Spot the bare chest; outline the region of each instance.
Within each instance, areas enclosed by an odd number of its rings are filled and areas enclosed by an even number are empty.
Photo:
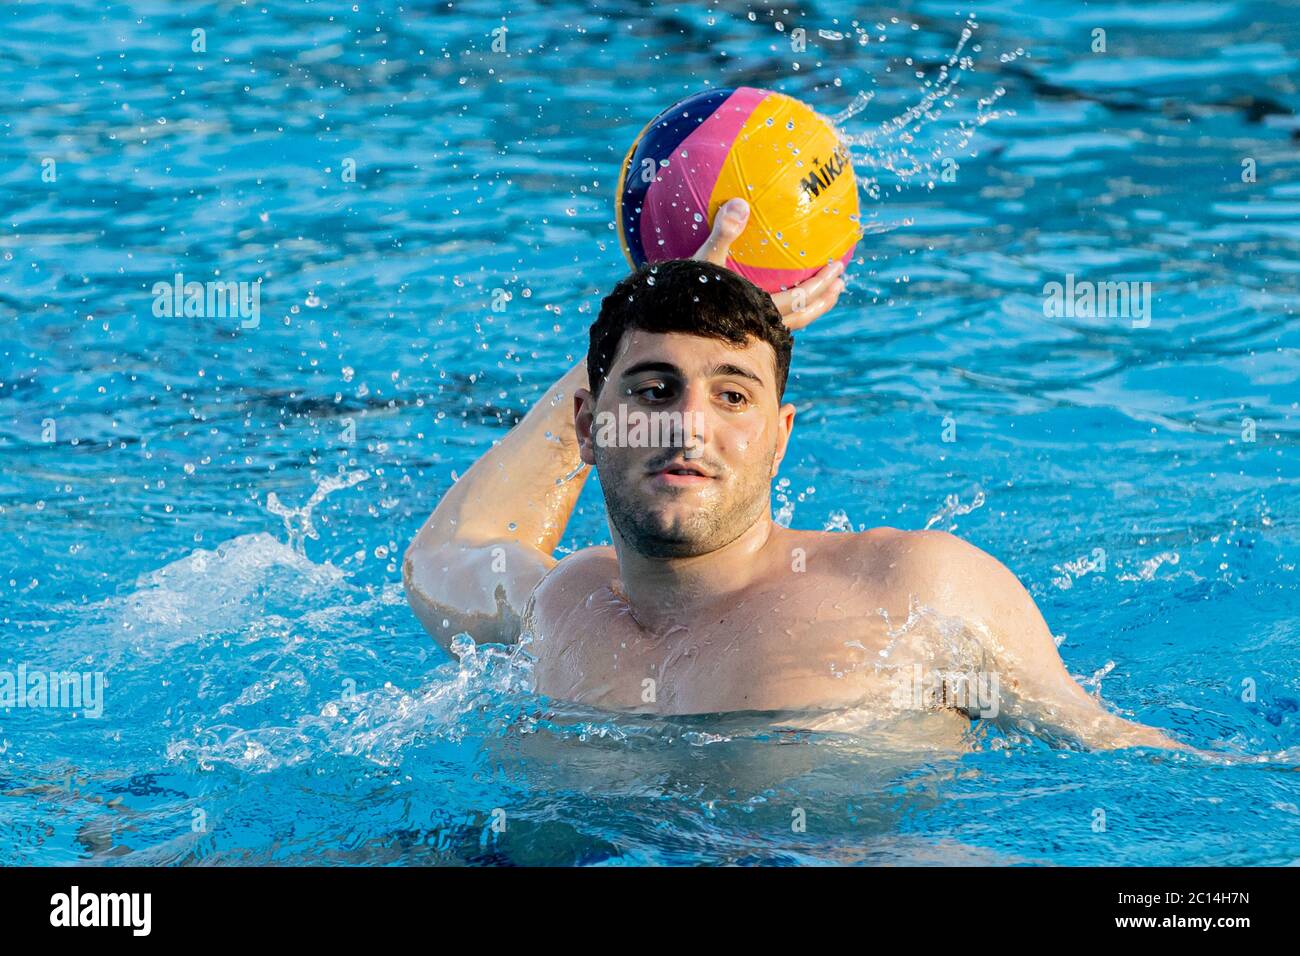
[[[868,704],[887,708],[898,696],[899,682],[924,655],[924,645],[897,631],[872,603],[870,595],[839,592],[811,583],[801,590],[777,590],[751,595],[725,611],[694,615],[656,634],[646,630],[632,616],[628,606],[607,588],[598,589],[580,606],[554,621],[540,621],[534,638],[537,690],[545,695],[606,708],[664,714],[708,713],[734,711],[829,710]]]

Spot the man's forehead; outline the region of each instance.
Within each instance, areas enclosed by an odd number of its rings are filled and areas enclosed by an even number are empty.
[[[763,378],[765,384],[774,385],[776,357],[774,349],[766,341],[750,336],[742,346],[720,338],[682,333],[658,333],[632,328],[621,338],[611,372],[616,375],[629,365],[658,360],[667,362],[689,373],[709,369],[719,364],[747,365]]]

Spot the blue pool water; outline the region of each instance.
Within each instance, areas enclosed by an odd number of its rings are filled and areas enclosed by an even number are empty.
[[[506,53],[491,50],[500,5],[286,2],[186,6],[158,3],[5,3],[0,18],[0,582],[0,670],[99,672],[106,679],[99,718],[48,707],[0,709],[0,863],[833,863],[1286,864],[1300,861],[1300,128],[1300,18],[1294,5],[1231,3],[911,3],[845,20],[845,4],[811,4],[800,21],[746,4],[515,3],[506,17]],[[649,117],[688,92],[744,84],[781,88],[833,116],[869,91],[868,105],[848,120],[872,228],[839,309],[798,337],[790,390],[799,421],[775,496],[780,519],[800,528],[950,528],[1006,562],[1034,593],[1071,672],[1118,711],[1244,763],[1147,752],[1078,753],[978,724],[965,754],[928,753],[890,735],[785,733],[754,717],[628,720],[539,699],[502,648],[467,648],[453,660],[425,637],[400,592],[400,553],[441,494],[585,348],[586,323],[624,267],[613,230],[611,192],[625,147]],[[1044,316],[1043,285],[1066,277],[1152,282],[1150,322]],[[155,316],[152,286],[176,275],[261,282],[260,320]],[[912,139],[872,133],[916,101],[960,41],[968,10],[976,20],[956,96]],[[563,549],[607,541],[598,488],[589,483]],[[986,97],[996,115],[955,151]],[[803,25],[808,49],[792,53],[791,30]]]

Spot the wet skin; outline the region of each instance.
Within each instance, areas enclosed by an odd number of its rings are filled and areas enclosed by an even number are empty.
[[[582,361],[561,378],[524,419],[450,488],[407,551],[403,569],[409,603],[427,630],[445,647],[460,632],[481,641],[528,642],[539,693],[611,709],[666,714],[766,711],[908,713],[916,708],[915,696],[905,693],[908,676],[955,670],[996,675],[995,717],[1044,736],[1093,747],[1184,747],[1159,731],[1115,716],[1069,677],[1046,623],[1020,581],[995,558],[948,534],[880,528],[860,533],[792,531],[772,522],[769,489],[788,447],[796,410],[778,395],[775,352],[767,342],[751,338],[742,346],[704,336],[626,332],[599,395],[592,395]],[[612,545],[584,549],[557,562],[553,556],[590,467],[600,471]],[[600,414],[673,412],[681,425],[670,448],[600,441]],[[843,286],[839,268],[828,267],[798,289],[772,296],[788,327],[799,330],[832,308]],[[744,225],[723,211],[698,257],[724,265],[728,245]],[[944,696],[925,701],[951,729],[966,723],[974,708]]]

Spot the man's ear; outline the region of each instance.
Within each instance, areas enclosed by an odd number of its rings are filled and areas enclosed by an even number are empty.
[[[574,423],[580,456],[583,462],[589,465],[595,465],[593,437],[593,428],[596,400],[588,388],[578,388],[573,393],[574,409]]]
[[[792,431],[796,409],[792,403],[786,403],[779,407],[777,421],[778,439],[775,453],[773,459],[770,477],[775,477],[786,452]]]

